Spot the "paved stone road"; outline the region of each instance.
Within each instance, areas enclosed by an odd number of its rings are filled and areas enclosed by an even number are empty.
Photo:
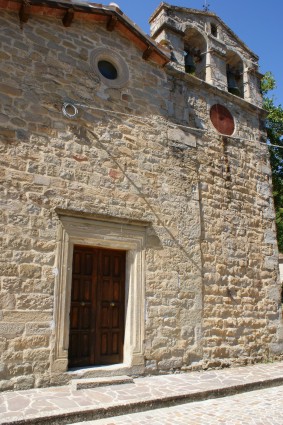
[[[100,420],[81,422],[75,425],[221,425],[283,425],[283,386],[260,390],[253,391],[223,398],[189,403],[173,407],[159,409],[112,418]]]
[[[219,370],[137,378],[131,383],[76,390],[73,385],[58,387],[6,392],[0,393],[0,424],[14,424],[25,421],[32,423],[56,424],[65,425],[70,423],[116,415],[120,412],[128,412],[145,409],[149,406],[167,406],[179,400],[205,400],[210,396],[220,394],[232,394],[254,388],[267,387],[277,384],[283,385],[283,362],[274,363]],[[145,415],[153,415],[152,419],[144,418],[144,423],[152,425],[159,424],[211,424],[258,424],[271,425],[278,424],[283,425],[283,418],[279,416],[283,408],[283,391],[281,387],[274,387],[263,392],[264,396],[253,393],[248,393],[232,398],[207,401],[212,409],[209,420],[204,416],[208,414],[205,404],[201,409],[202,404],[189,404],[173,408],[173,418],[166,419],[166,415],[172,410],[150,411]],[[260,416],[250,414],[252,407],[264,412],[271,403],[271,409],[260,422],[251,422]],[[227,412],[227,418],[233,419],[240,415],[249,415],[249,419],[241,419],[237,422],[227,422],[225,418],[220,420],[222,412]],[[122,423],[133,424],[142,424],[138,416],[134,416],[134,421],[130,422],[131,415]],[[241,412],[239,408],[245,402],[251,398],[251,402]],[[165,413],[165,419],[158,418]],[[204,422],[197,422],[198,416]],[[224,403],[218,409],[218,403]],[[275,422],[278,416],[281,422]],[[177,423],[176,414],[180,415]],[[122,421],[121,417],[114,420]],[[217,422],[213,422],[214,417]]]

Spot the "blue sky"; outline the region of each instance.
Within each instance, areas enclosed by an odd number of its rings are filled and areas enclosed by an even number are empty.
[[[245,42],[247,46],[259,56],[260,72],[271,71],[275,77],[277,84],[277,88],[274,93],[275,103],[283,105],[283,4],[283,0],[207,0],[210,5],[210,11],[215,13]],[[113,0],[118,4],[123,12],[146,32],[149,33],[148,18],[161,2],[158,0],[145,0],[141,1],[133,0]],[[171,0],[166,2],[170,4],[191,8],[202,9],[206,0]],[[111,0],[108,2],[103,2],[104,5],[109,4]]]

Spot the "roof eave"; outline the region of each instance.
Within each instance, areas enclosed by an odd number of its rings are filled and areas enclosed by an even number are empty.
[[[149,59],[162,66],[166,65],[170,60],[170,55],[164,51],[146,34],[132,21],[117,7],[79,1],[53,0],[29,0],[28,2],[19,0],[0,0],[0,9],[18,11],[21,16],[21,10],[25,7],[29,9],[30,18],[34,14],[49,15],[61,17],[65,26],[71,26],[73,18],[70,18],[69,22],[65,25],[64,20],[68,11],[73,13],[76,18],[80,17],[97,20],[101,22],[105,21],[109,30],[116,29],[126,37],[136,44],[139,49],[143,51],[142,55],[144,59]],[[113,17],[115,21],[115,25],[110,29],[108,24]]]

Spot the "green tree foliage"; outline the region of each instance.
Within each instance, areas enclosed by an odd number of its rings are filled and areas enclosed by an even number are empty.
[[[283,109],[281,105],[277,106],[276,105],[273,97],[268,96],[268,92],[276,87],[276,83],[272,74],[268,71],[265,75],[262,81],[262,90],[264,102],[264,107],[268,112],[266,123],[267,136],[269,144],[274,146],[269,147],[272,172],[273,192],[276,214],[277,236],[279,251],[283,253]]]

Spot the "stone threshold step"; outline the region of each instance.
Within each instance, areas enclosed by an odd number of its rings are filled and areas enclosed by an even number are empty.
[[[134,401],[120,401],[103,407],[87,408],[83,408],[61,412],[51,412],[48,414],[35,415],[24,418],[12,418],[4,422],[0,422],[3,425],[68,425],[80,422],[108,418],[116,416],[162,408],[190,402],[222,397],[250,391],[258,389],[262,389],[276,386],[283,385],[283,376],[280,377],[243,383],[243,384],[230,385],[207,390],[201,390],[193,393],[189,392],[171,396],[165,396],[148,398],[144,400]]]
[[[128,376],[123,375],[121,376],[112,376],[106,377],[92,378],[88,378],[74,379],[71,381],[71,385],[74,390],[79,390],[95,388],[104,386],[117,385],[129,383],[134,383],[134,382],[133,378]]]

